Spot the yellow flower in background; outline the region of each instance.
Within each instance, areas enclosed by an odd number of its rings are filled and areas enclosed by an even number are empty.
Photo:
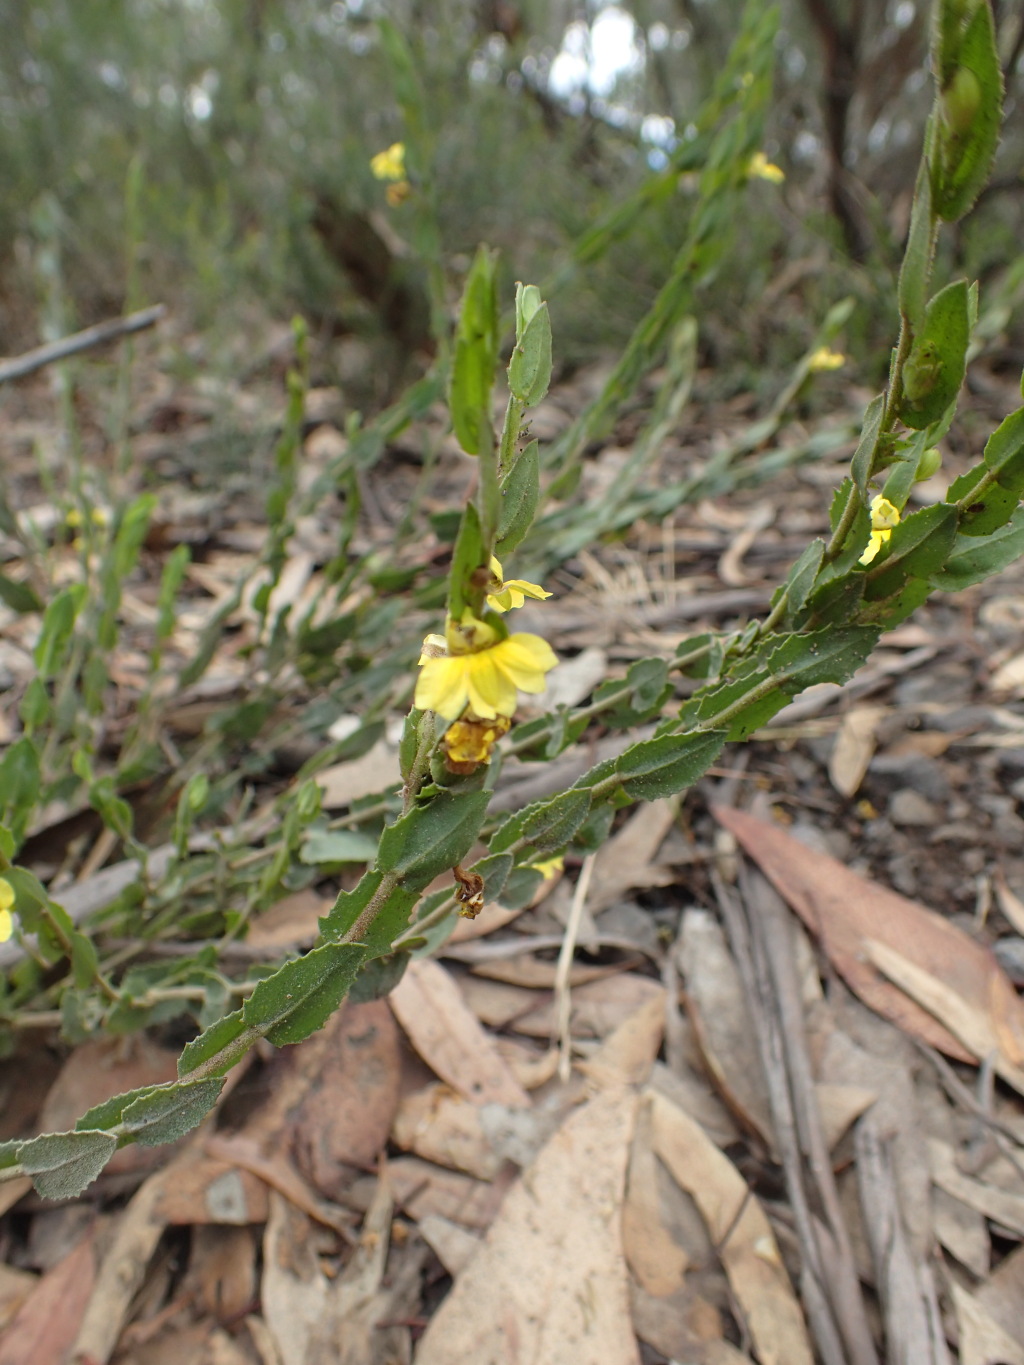
[[[818,372],[836,370],[842,367],[845,363],[845,354],[835,351],[826,346],[822,346],[813,352],[808,360],[808,372]]]
[[[10,939],[13,931],[13,919],[11,913],[11,909],[15,902],[15,893],[9,882],[4,878],[0,878],[0,942],[5,942]]]
[[[564,859],[562,855],[558,855],[549,859],[533,863],[529,865],[533,870],[539,871],[546,882],[554,877],[555,873],[564,869]]]
[[[502,566],[495,556],[490,559],[490,568],[492,579],[486,602],[491,609],[500,613],[521,607],[527,597],[536,600],[545,600],[553,595],[538,585],[520,579],[504,580]]]
[[[468,704],[481,721],[513,716],[515,710],[517,690],[535,694],[542,692],[546,686],[545,673],[557,665],[557,658],[547,642],[532,633],[518,633],[499,640],[493,628],[473,617],[467,612],[460,623],[449,622],[445,642],[448,652],[442,655],[439,648],[442,636],[427,636],[419,662],[421,669],[414,696],[414,706],[431,710],[450,721],[458,720]]]
[[[404,180],[406,175],[405,164],[405,147],[403,142],[395,142],[387,149],[376,154],[370,161],[370,168],[373,176],[379,180],[400,181]]]
[[[758,151],[751,158],[748,164],[747,173],[749,178],[760,178],[775,184],[781,184],[785,179],[785,173],[779,166],[769,161],[762,151]]]
[[[863,565],[870,564],[890,538],[894,527],[900,523],[900,510],[880,493],[874,497],[870,505],[871,521],[871,534],[867,547],[858,562]]]

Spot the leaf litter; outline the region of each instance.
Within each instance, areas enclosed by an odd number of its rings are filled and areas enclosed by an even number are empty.
[[[453,934],[445,964],[417,958],[390,1003],[349,1006],[308,1042],[256,1060],[199,1132],[178,1148],[128,1148],[78,1202],[85,1218],[56,1224],[23,1184],[3,1187],[0,1361],[315,1365],[479,1359],[713,1364],[898,1361],[920,1365],[1024,1360],[1024,1030],[1017,988],[1024,979],[1024,721],[1018,687],[1024,576],[1017,568],[955,600],[926,605],[848,685],[799,699],[685,798],[624,813],[595,861],[566,987],[572,1074],[558,1080],[556,958],[580,869],[574,862],[544,900],[520,913],[491,908]],[[557,696],[584,700],[593,679],[704,628],[734,627],[758,610],[819,511],[820,484],[836,482],[838,465],[789,472],[777,484],[679,512],[568,561],[547,619],[568,665]],[[0,1066],[9,1136],[29,1137],[120,1090],[162,1078],[167,1059],[138,1038],[63,1052],[59,1076],[49,1044],[27,1038]],[[227,607],[260,542],[259,509],[215,490],[190,497],[182,482],[160,510],[162,545],[203,544],[187,575],[194,598],[171,643],[189,655],[216,609]],[[244,596],[210,673],[168,713],[172,737],[194,735],[245,692],[242,648],[256,615]],[[76,869],[65,898],[76,919],[108,903],[138,872],[95,834],[79,856],[55,811],[46,856]],[[263,913],[233,951],[265,960],[308,944],[338,882],[328,878]],[[317,774],[331,815],[373,796],[397,774],[393,736],[358,758],[341,760]],[[332,546],[328,527],[315,517],[300,530],[279,601],[312,601]],[[685,443],[667,444],[663,469],[707,455],[734,417],[698,404]],[[0,619],[4,667],[26,682],[33,666],[23,620]],[[514,810],[551,774],[510,762],[495,802]],[[400,504],[405,474],[387,461],[367,475],[367,508]],[[141,657],[128,633],[111,671],[124,704],[139,690]],[[343,439],[327,417],[306,440],[311,478]],[[142,430],[169,468],[188,446]],[[211,406],[180,395],[182,422],[208,423]],[[150,621],[147,595],[131,584],[125,617]],[[370,546],[390,534],[365,510],[359,533]],[[746,859],[758,865],[793,912],[769,900]],[[589,462],[614,483],[613,446]]]

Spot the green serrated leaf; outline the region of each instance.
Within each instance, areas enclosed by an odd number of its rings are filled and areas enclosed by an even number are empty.
[[[544,880],[542,873],[527,865],[514,868],[497,899],[500,905],[511,910],[521,909],[530,904]]]
[[[917,180],[912,208],[910,229],[899,276],[898,301],[900,312],[916,328],[922,319],[931,270],[934,239],[931,182],[926,161],[922,161]]]
[[[224,1074],[238,1058],[231,1053],[231,1045],[236,1042],[246,1030],[241,1009],[222,1018],[185,1046],[178,1061],[178,1077],[183,1078],[224,1051],[227,1055],[218,1074]]]
[[[988,178],[998,143],[1002,116],[1003,80],[992,13],[987,0],[978,0],[962,37],[951,36],[947,43],[938,120],[931,168],[933,200],[936,213],[947,222],[957,221],[971,208]]]
[[[549,800],[536,803],[507,818],[493,836],[490,845],[492,851],[498,853],[518,845],[526,850],[531,860],[540,854],[564,847],[571,839],[588,814],[591,802],[590,791],[585,789],[571,789]]]
[[[18,1145],[18,1163],[32,1179],[37,1193],[44,1198],[56,1200],[75,1198],[97,1178],[117,1148],[117,1139],[109,1133],[94,1130],[45,1134]]]
[[[957,529],[957,514],[955,508],[943,502],[919,510],[903,520],[894,529],[888,544],[885,560],[876,566],[870,566],[865,573],[865,598],[872,601],[892,596],[909,577],[927,578],[941,569],[950,554]]]
[[[216,1104],[224,1084],[224,1077],[219,1077],[190,1082],[181,1082],[155,1088],[148,1094],[140,1096],[124,1107],[121,1120],[124,1127],[139,1144],[152,1146],[175,1141],[198,1126]]]
[[[931,576],[931,584],[945,591],[957,591],[982,581],[1018,560],[1024,553],[1024,508],[1018,508],[1007,523],[983,537],[957,534],[953,548],[942,569]]]
[[[786,616],[790,621],[800,612],[807,600],[821,566],[825,548],[825,541],[819,538],[809,544],[792,567],[782,587],[773,596],[771,606],[775,607],[782,591],[786,592]]]
[[[378,848],[378,865],[381,870],[399,875],[408,889],[421,889],[440,873],[451,868],[465,856],[477,835],[490,798],[490,793],[485,791],[467,792],[443,791],[423,807],[415,807],[384,831]]]
[[[903,371],[903,396],[900,406],[900,416],[907,425],[915,429],[922,429],[940,418],[955,400],[963,382],[970,332],[968,286],[964,279],[945,286],[928,304]]]
[[[867,485],[873,471],[873,464],[881,427],[885,398],[884,394],[879,394],[871,400],[866,410],[862,425],[861,436],[851,462],[851,475],[861,495],[862,500],[867,500]]]
[[[1013,514],[1024,492],[1024,407],[1007,416],[986,443],[982,464],[954,481],[946,495],[947,502],[964,502],[986,475],[994,475],[994,483],[989,481],[982,490],[968,501],[960,515],[959,532],[973,537],[987,535],[1007,522]]]
[[[710,730],[700,733],[680,736],[670,735],[644,741],[630,747],[616,761],[616,772],[624,791],[633,799],[653,800],[679,793],[697,781],[718,756],[727,738],[724,731]]]
[[[275,1047],[300,1042],[325,1024],[344,998],[368,954],[363,945],[327,943],[286,964],[270,977],[260,982],[242,1008],[242,1015],[245,1025],[259,1030]]]
[[[811,686],[823,682],[843,683],[847,681],[867,659],[879,638],[879,630],[873,626],[856,625],[838,628],[829,628],[805,634],[797,632],[770,652],[767,660],[768,668],[789,698]]]
[[[140,1099],[144,1098],[159,1088],[156,1083],[132,1090],[112,1097],[91,1108],[76,1121],[75,1130],[109,1130],[120,1124],[124,1110],[129,1105]]]
[[[472,871],[484,878],[484,895],[487,900],[493,900],[498,897],[514,866],[514,858],[512,854],[505,852],[491,854],[473,864]]]
[[[406,952],[396,952],[395,954],[374,958],[364,964],[349,991],[347,999],[354,1004],[365,1003],[385,997],[400,983],[410,960],[410,954]]]
[[[501,481],[499,488],[500,508],[496,546],[499,555],[510,553],[522,542],[532,526],[540,497],[540,476],[539,443],[535,440],[529,443]]]

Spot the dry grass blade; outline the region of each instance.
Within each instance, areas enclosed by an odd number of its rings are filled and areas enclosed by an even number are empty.
[[[570,973],[584,908],[595,863],[595,855],[591,854],[584,861],[579,879],[575,888],[563,940],[558,957],[554,987],[556,1003],[556,1014],[559,1045],[559,1076],[563,1084],[570,1079],[572,1042],[571,1033],[571,994]]]

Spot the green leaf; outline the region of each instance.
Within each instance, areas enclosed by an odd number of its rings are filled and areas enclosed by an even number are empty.
[[[508,382],[510,391],[519,402],[531,407],[540,402],[548,391],[552,370],[552,341],[550,320],[547,304],[543,303],[531,316],[519,341],[514,348],[508,368]]]
[[[626,750],[616,761],[616,772],[626,793],[633,799],[653,800],[680,792],[698,780],[717,758],[725,743],[725,731],[707,731],[683,736],[669,735],[641,742]]]
[[[87,590],[84,584],[73,584],[56,595],[48,605],[44,614],[39,639],[35,647],[34,658],[39,675],[45,680],[53,678],[62,668],[77,616],[87,596]]]
[[[851,462],[851,474],[863,500],[867,501],[867,483],[873,471],[873,463],[880,433],[885,397],[883,393],[873,398],[866,409],[862,425],[861,436]]]
[[[891,596],[911,577],[927,578],[941,569],[950,554],[957,528],[957,514],[955,508],[944,502],[916,511],[896,526],[888,543],[886,558],[880,564],[869,566],[865,574],[865,598],[872,601]]]
[[[811,686],[823,682],[843,683],[850,678],[869,656],[879,637],[879,630],[873,626],[854,625],[840,628],[829,628],[805,634],[798,632],[770,652],[767,662],[769,670],[790,698]]]
[[[478,250],[468,276],[463,295],[457,327],[449,396],[453,426],[457,439],[468,454],[478,455],[485,440],[493,439],[486,430],[490,423],[490,396],[498,352],[498,313],[495,280],[495,262],[492,253],[482,246]]]
[[[41,775],[39,755],[35,743],[30,738],[23,736],[10,745],[0,765],[0,806],[5,812],[4,823],[10,826],[18,842],[32,816],[41,791]]]
[[[158,1089],[159,1085],[153,1084],[116,1095],[92,1107],[78,1119],[75,1125],[75,1130],[109,1130],[120,1125],[125,1108],[136,1101],[146,1097]]]
[[[530,904],[544,880],[542,873],[527,865],[514,868],[498,897],[499,904],[507,909],[520,909]]]
[[[772,606],[775,606],[782,592],[786,592],[786,619],[793,620],[805,605],[821,566],[825,548],[825,541],[819,538],[809,544],[792,567],[783,586],[777,589],[772,599]]]
[[[898,304],[901,313],[916,329],[923,315],[932,263],[933,243],[933,221],[931,181],[926,160],[922,162],[917,179],[911,213],[910,229],[899,276],[898,291]]]
[[[525,849],[530,860],[544,853],[565,847],[586,818],[591,804],[591,792],[586,789],[570,789],[549,800],[536,803],[507,818],[491,838],[490,845],[492,852],[498,853],[518,845]]]
[[[421,889],[440,873],[451,868],[465,856],[478,834],[491,794],[485,791],[469,792],[443,791],[422,807],[415,807],[384,831],[378,848],[378,865],[381,870],[398,874],[408,889]]]
[[[947,502],[963,502],[987,474],[994,475],[995,482],[986,484],[975,499],[971,499],[960,514],[959,531],[970,536],[988,535],[1011,518],[1024,492],[1024,407],[1008,416],[990,437],[984,449],[982,465],[976,467],[954,481],[946,495]]]
[[[496,547],[499,555],[509,553],[519,545],[528,533],[535,517],[540,495],[539,443],[535,440],[527,445],[499,484],[500,506]]]
[[[178,1060],[178,1075],[181,1079],[223,1052],[227,1055],[218,1069],[218,1074],[225,1074],[245,1049],[232,1047],[246,1030],[241,1009],[222,1018],[185,1046]]]
[[[674,689],[668,679],[668,663],[660,658],[652,657],[635,661],[628,670],[624,680],[613,680],[601,684],[594,692],[593,701],[599,703],[622,691],[624,686],[632,689],[620,702],[602,713],[602,720],[608,724],[623,726],[638,725],[659,714]]]
[[[936,213],[946,221],[956,221],[971,208],[988,178],[998,143],[1002,116],[1003,83],[992,13],[987,0],[979,0],[961,39],[947,39],[938,122],[931,168],[933,200]]]
[[[277,1047],[300,1042],[325,1024],[344,998],[368,954],[363,945],[328,943],[286,964],[270,977],[260,982],[242,1008],[242,1016],[246,1026],[258,1029]]]
[[[340,829],[336,830],[319,829],[309,831],[298,856],[303,863],[312,865],[325,864],[362,863],[373,861],[377,850],[377,840],[369,835],[357,830]]]
[[[1024,508],[1017,508],[1009,522],[983,537],[972,535],[957,535],[951,552],[942,569],[931,576],[931,584],[946,591],[957,591],[982,581],[1013,563],[1024,554]]]
[[[348,994],[348,1000],[354,1004],[365,1003],[385,997],[399,984],[410,960],[410,954],[406,952],[396,952],[395,954],[374,958],[365,963],[358,974]]]
[[[479,514],[473,502],[468,502],[464,510],[453,554],[449,577],[448,614],[456,621],[461,620],[465,606],[475,607],[479,611],[484,596],[485,576],[477,587],[475,577],[480,570],[487,568]]]
[[[968,287],[964,279],[949,284],[929,302],[903,371],[903,395],[900,407],[900,417],[910,428],[921,429],[940,418],[955,399],[963,382],[970,331]]]
[[[124,1127],[140,1144],[150,1146],[175,1141],[198,1126],[216,1104],[224,1084],[224,1077],[218,1077],[192,1082],[180,1082],[156,1088],[148,1094],[138,1097],[124,1108],[121,1121]]]
[[[25,1172],[31,1176],[37,1193],[44,1198],[56,1200],[75,1198],[95,1180],[117,1148],[117,1140],[111,1134],[93,1130],[45,1134],[21,1144],[18,1149],[18,1160]]]
[[[4,573],[0,573],[0,601],[19,614],[25,614],[43,611],[43,603],[29,582],[14,580]]]
[[[514,866],[514,859],[512,854],[505,852],[491,854],[473,864],[472,871],[484,878],[484,895],[487,900],[493,900],[498,897]]]

